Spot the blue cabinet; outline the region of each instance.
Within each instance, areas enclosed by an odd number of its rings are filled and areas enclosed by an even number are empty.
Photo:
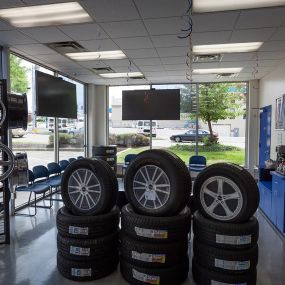
[[[268,217],[268,218],[272,219],[272,182],[270,181],[260,181],[259,184],[260,198],[260,202],[259,206]]]

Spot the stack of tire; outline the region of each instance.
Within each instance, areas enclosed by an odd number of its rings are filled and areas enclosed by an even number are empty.
[[[120,256],[120,260],[121,272],[126,281],[131,284],[144,285],[142,284],[178,285],[184,282],[188,275],[189,267],[188,246],[191,224],[191,220],[190,209],[186,206],[189,200],[191,189],[191,179],[186,166],[177,156],[169,152],[158,150],[149,150],[139,154],[131,163],[128,167],[125,178],[125,190],[129,204],[123,207],[121,215]]]
[[[114,173],[109,165],[103,161],[87,159],[82,159],[71,163],[65,170],[62,179],[61,189],[63,201],[65,206],[60,209],[57,214],[57,226],[58,230],[57,243],[58,248],[57,263],[59,272],[65,277],[71,280],[80,281],[84,281],[95,280],[107,276],[116,270],[119,260],[118,247],[119,229],[118,231],[119,219],[119,210],[115,205],[118,188],[117,180]]]
[[[193,220],[193,229],[194,235],[193,250],[194,256],[192,264],[193,277],[198,285],[229,284],[237,284],[256,285],[256,268],[258,261],[258,245],[259,225],[256,219],[253,215],[257,209],[259,202],[259,192],[255,181],[251,175],[243,168],[233,164],[218,163],[210,166],[198,175],[195,181],[194,188],[194,200],[199,210],[195,212]]]
[[[106,162],[111,166],[112,169],[116,174],[117,170],[117,146],[115,145],[108,145],[104,146],[93,146],[92,149],[92,158],[99,159],[97,160],[102,160]]]

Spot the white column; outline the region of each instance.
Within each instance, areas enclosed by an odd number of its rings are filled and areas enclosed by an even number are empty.
[[[259,113],[260,115],[259,108],[259,80],[249,80],[249,86],[246,116],[247,120],[246,124],[247,128],[246,131],[247,135],[246,146],[246,164],[250,172],[250,173],[254,174],[254,167],[258,165],[259,140]]]
[[[88,84],[87,91],[87,104],[88,114],[87,118],[88,122],[88,156],[92,156],[92,147],[96,145],[104,145],[108,144],[108,127],[109,129],[108,122],[109,122],[108,117],[108,87],[103,85],[97,86],[92,84]]]

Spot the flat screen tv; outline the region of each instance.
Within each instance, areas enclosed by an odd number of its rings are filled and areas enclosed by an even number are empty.
[[[180,120],[180,89],[166,89],[164,90],[145,90],[123,91],[122,96],[122,119],[125,120]]]
[[[77,104],[76,89],[76,85],[59,78],[37,71],[36,72],[36,112],[37,116],[55,117],[64,118],[70,118],[77,119]]]

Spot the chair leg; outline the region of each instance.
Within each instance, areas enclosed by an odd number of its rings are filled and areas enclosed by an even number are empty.
[[[37,206],[35,201],[34,206],[34,214],[30,214],[22,213],[15,212],[16,217],[17,216],[21,216],[32,217],[36,216],[37,212]],[[30,209],[32,204],[31,202],[31,198],[32,192],[30,192],[28,203],[28,209]],[[36,202],[36,194],[34,191],[35,200]]]

